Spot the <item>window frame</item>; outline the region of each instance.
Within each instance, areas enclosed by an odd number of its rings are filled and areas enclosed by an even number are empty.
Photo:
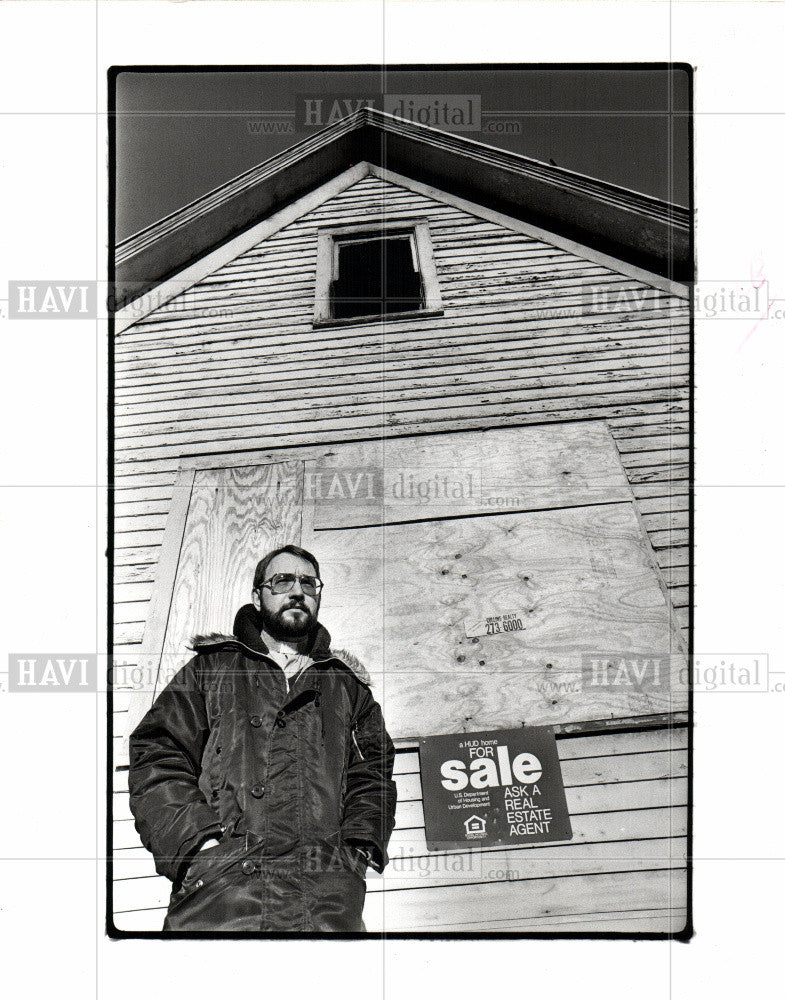
[[[443,315],[443,306],[438,281],[427,219],[417,218],[389,220],[382,215],[356,223],[319,229],[317,235],[317,258],[313,326],[338,326],[375,323],[393,319]],[[335,248],[338,237],[387,234],[392,235],[397,231],[408,231],[412,233],[423,290],[423,305],[419,309],[384,313],[375,313],[345,318],[334,318],[331,314],[330,290],[333,278]]]

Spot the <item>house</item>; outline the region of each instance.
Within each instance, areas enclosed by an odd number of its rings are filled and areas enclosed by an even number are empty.
[[[687,210],[569,171],[365,108],[260,165],[117,246],[115,331],[114,654],[124,666],[115,695],[114,921],[119,930],[159,930],[169,894],[133,829],[127,802],[125,734],[188,655],[183,641],[196,630],[228,630],[261,550],[291,540],[317,551],[326,579],[322,615],[333,633],[367,664],[397,746],[399,805],[390,853],[426,855],[416,741],[426,735],[544,723],[556,729],[575,838],[571,844],[505,852],[504,868],[522,877],[488,883],[475,877],[395,881],[395,866],[369,886],[364,920],[373,929],[430,932],[461,930],[674,932],[686,919],[687,692],[676,683],[688,639],[691,226]],[[638,668],[624,684],[599,683],[619,657],[667,664],[654,675]],[[466,621],[518,621],[515,631],[472,635]]]

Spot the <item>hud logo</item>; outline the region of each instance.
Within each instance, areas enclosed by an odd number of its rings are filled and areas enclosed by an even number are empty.
[[[9,318],[14,319],[34,318],[67,319],[88,319],[97,317],[97,301],[96,282],[50,281],[10,281],[9,286]]]
[[[670,657],[661,655],[645,654],[635,654],[623,656],[609,656],[601,654],[585,654],[582,658],[582,674],[583,688],[603,688],[618,691],[636,691],[656,689],[663,690],[669,688],[671,674]]]
[[[93,692],[97,690],[97,656],[92,654],[61,655],[57,654],[9,654],[9,692],[44,692],[67,691]]]
[[[464,821],[465,835],[467,839],[482,839],[487,836],[486,829],[486,820],[482,817],[475,815],[471,815],[468,819]]]

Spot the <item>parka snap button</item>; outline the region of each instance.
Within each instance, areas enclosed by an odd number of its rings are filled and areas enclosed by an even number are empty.
[[[264,786],[261,784],[255,784],[251,789],[251,795],[256,798],[261,798],[264,794]]]
[[[250,717],[250,722],[251,726],[255,728],[259,728],[262,724],[262,720],[260,716],[256,715]]]
[[[245,875],[250,875],[254,873],[255,867],[254,862],[249,859],[242,862],[241,869]]]

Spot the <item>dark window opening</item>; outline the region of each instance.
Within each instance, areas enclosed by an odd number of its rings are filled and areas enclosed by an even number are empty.
[[[406,232],[388,236],[373,234],[336,239],[334,243],[333,274],[330,296],[332,318],[339,319],[370,315],[379,315],[422,309],[424,296],[414,233]]]

